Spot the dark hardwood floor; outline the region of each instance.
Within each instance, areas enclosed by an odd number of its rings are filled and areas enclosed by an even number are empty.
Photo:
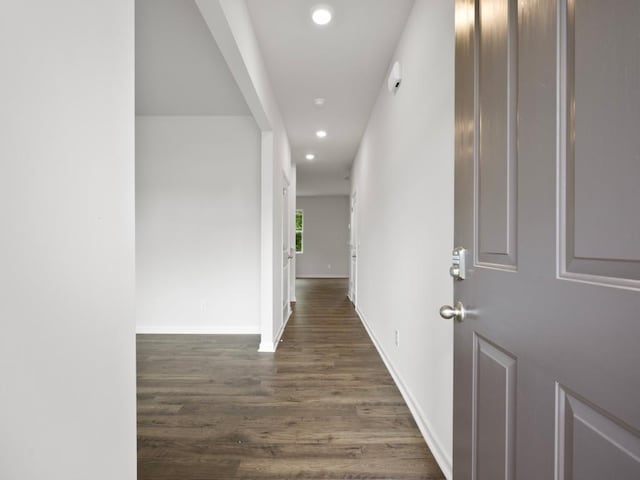
[[[257,354],[259,338],[255,336],[194,336],[138,335],[138,480],[289,479],[438,479],[444,478],[420,434],[400,394],[346,297],[347,282],[343,280],[298,280],[297,303],[277,354]]]

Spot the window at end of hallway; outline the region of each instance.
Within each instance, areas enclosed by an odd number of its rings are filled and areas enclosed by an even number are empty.
[[[301,254],[303,253],[303,227],[304,223],[303,216],[303,210],[296,210],[296,253]]]

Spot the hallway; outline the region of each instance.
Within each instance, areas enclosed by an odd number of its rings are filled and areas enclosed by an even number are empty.
[[[258,336],[138,335],[138,475],[139,480],[265,479],[301,478],[308,479],[368,478],[373,479],[437,479],[444,478],[418,430],[407,407],[346,296],[347,280],[298,280],[296,306],[276,354],[257,354]]]

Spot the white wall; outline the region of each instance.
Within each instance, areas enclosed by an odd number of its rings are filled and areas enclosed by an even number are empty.
[[[136,217],[137,239],[137,330],[141,333],[259,333],[260,223],[260,133],[252,117],[162,116],[137,116],[136,121]]]
[[[134,307],[134,9],[131,0],[4,2],[0,23],[1,86],[0,93],[0,363],[0,477],[4,480],[111,480],[135,480],[136,474],[135,332]]]
[[[347,168],[337,171],[323,171],[323,167],[316,162],[309,162],[305,163],[301,163],[298,173],[298,194],[301,196],[331,196],[350,195],[351,181],[345,177],[348,170]],[[326,167],[335,170],[335,166],[331,165]]]
[[[348,196],[305,196],[297,198],[297,209],[304,210],[303,254],[296,254],[296,274],[298,278],[308,278],[337,277],[349,278],[349,243],[350,200]]]
[[[417,0],[393,59],[401,62],[404,80],[397,95],[390,94],[383,85],[362,142],[353,171],[353,190],[357,191],[358,205],[357,229],[359,233],[357,306],[402,389],[433,452],[447,476],[451,477],[452,435],[452,366],[453,324],[440,318],[437,312],[440,306],[452,301],[452,281],[448,274],[453,238],[454,116],[454,3],[449,0]],[[396,347],[394,337],[396,328],[400,333],[400,345]]]
[[[185,115],[240,116],[250,115],[249,109],[213,37],[194,0],[136,0],[136,115]]]

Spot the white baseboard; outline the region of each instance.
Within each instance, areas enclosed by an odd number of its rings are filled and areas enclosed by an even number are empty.
[[[414,419],[421,433],[447,480],[452,480],[452,460],[446,453],[441,443],[432,433],[432,431],[421,410],[409,389],[403,381],[397,371],[394,369],[390,360],[385,353],[370,327],[361,311],[356,306],[356,312],[389,372],[411,412]]]
[[[211,326],[201,327],[177,326],[173,327],[161,326],[136,326],[136,334],[173,334],[196,335],[259,335],[260,331],[259,326]]]
[[[316,279],[314,278],[323,279],[348,279],[349,277],[348,275],[344,275],[322,274],[300,275],[298,274],[295,278],[302,279]]]
[[[275,353],[280,342],[280,340],[283,334],[287,324],[293,313],[292,309],[289,309],[289,313],[285,321],[281,327],[276,337],[273,341],[261,341],[258,352],[263,353]]]

